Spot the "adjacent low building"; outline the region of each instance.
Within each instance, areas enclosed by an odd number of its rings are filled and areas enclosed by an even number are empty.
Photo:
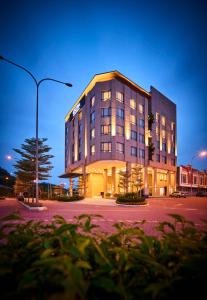
[[[176,161],[177,157],[176,134],[176,105],[170,100],[153,87],[148,92],[116,70],[115,71],[95,75],[68,113],[65,119],[65,173],[61,177],[70,179],[70,189],[72,193],[73,178],[79,177],[82,184],[83,194],[87,197],[98,197],[101,195],[122,193],[124,191],[120,184],[120,172],[126,172],[130,174],[135,166],[141,166],[143,182],[143,190],[145,195],[160,196],[168,195],[176,189]],[[127,191],[134,191],[134,182],[129,179],[129,183]]]
[[[194,168],[193,169],[191,165],[188,165],[184,166],[179,166],[177,169],[177,190],[191,194],[195,194],[198,192],[207,192],[207,172],[205,171],[200,171]]]

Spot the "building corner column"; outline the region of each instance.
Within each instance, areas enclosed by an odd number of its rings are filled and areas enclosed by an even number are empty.
[[[112,167],[112,194],[115,194],[117,192],[116,189],[116,167]]]
[[[104,197],[106,195],[107,191],[107,173],[108,173],[107,169],[104,169]]]

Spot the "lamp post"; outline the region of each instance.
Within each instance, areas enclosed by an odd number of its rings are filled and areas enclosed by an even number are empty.
[[[38,181],[39,177],[38,175],[39,171],[38,150],[39,152],[38,145],[38,114],[39,96],[39,87],[42,82],[47,81],[51,81],[66,85],[66,86],[71,87],[72,87],[72,84],[64,82],[51,78],[45,78],[38,81],[32,73],[24,67],[21,66],[7,59],[0,55],[0,59],[21,69],[28,73],[35,83],[36,87],[36,156],[35,171],[36,179],[35,177],[36,191],[36,203],[40,202],[39,201],[39,184],[38,186],[39,180]]]
[[[203,157],[207,156],[207,151],[202,151],[194,155],[191,159],[191,195],[192,197],[192,192],[193,178],[193,171],[192,166],[193,160],[197,157]]]

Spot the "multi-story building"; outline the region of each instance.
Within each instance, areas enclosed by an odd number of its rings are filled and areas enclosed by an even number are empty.
[[[194,168],[193,169],[191,165],[186,165],[188,166],[179,166],[177,169],[177,190],[180,191],[195,194],[198,192],[207,192],[207,172],[205,171],[200,171]]]
[[[149,194],[155,196],[167,195],[176,189],[176,105],[152,86],[149,93],[132,81],[117,71],[109,72],[95,75],[71,109],[65,119],[65,174],[60,177],[70,178],[70,186],[72,192],[72,178],[82,176],[83,188],[84,195],[88,197],[93,197],[102,195],[107,193],[114,194],[123,192],[119,185],[120,177],[120,171],[127,170],[129,174],[135,165],[142,166],[143,184],[143,190],[145,194]],[[128,191],[133,190],[133,182],[129,181]]]

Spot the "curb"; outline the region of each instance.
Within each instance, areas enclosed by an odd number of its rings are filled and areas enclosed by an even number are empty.
[[[116,205],[120,206],[129,207],[144,207],[149,206],[149,203],[141,205],[137,204],[129,205],[131,204],[120,204],[116,203]]]
[[[37,207],[32,207],[20,201],[17,202],[19,203],[25,207],[26,208],[30,210],[37,211],[43,211],[49,209],[45,206]]]

